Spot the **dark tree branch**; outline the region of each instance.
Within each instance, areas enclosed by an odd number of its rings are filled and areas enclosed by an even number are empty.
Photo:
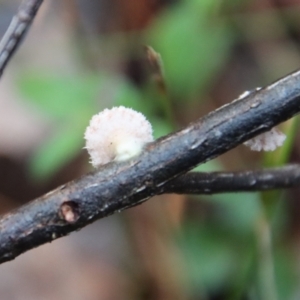
[[[48,194],[29,203],[14,211],[3,216],[0,222],[0,262],[4,262],[12,259],[28,250],[77,230],[96,220],[139,204],[156,194],[171,180],[183,174],[199,164],[214,158],[255,136],[292,117],[300,111],[300,70],[262,89],[222,107],[204,117],[182,130],[149,144],[141,155],[129,161],[122,163],[110,163],[102,167],[98,171],[87,175],[76,181],[67,184]]]
[[[0,77],[2,76],[4,69],[11,58],[22,41],[32,22],[39,8],[43,1],[44,0],[26,0],[21,4],[17,13],[13,18],[7,30],[0,43]]]
[[[171,181],[161,188],[158,193],[161,194],[165,193],[188,194],[210,194],[230,192],[248,192],[287,188],[298,186],[300,183],[300,165],[289,165],[287,166],[263,170],[253,170],[238,172],[223,172],[201,173],[193,172],[185,174]]]

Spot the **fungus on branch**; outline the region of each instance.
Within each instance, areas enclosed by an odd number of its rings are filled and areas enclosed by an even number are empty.
[[[121,161],[129,159],[141,153],[144,146],[148,143],[153,141],[152,127],[143,114],[132,109],[121,106],[119,107],[114,107],[111,109],[106,109],[96,115],[93,116],[85,132],[86,148],[91,158],[91,163],[96,168],[111,161]]]
[[[286,138],[286,135],[282,133],[282,132],[275,128],[272,128],[271,130],[261,134],[245,142],[244,144],[252,150],[255,151],[273,151],[279,147],[282,146]]]
[[[282,146],[286,138],[286,135],[276,128],[272,128],[272,129],[253,138],[243,143],[244,145],[248,147],[253,151],[273,151]],[[250,91],[245,91],[236,99],[239,100],[243,99],[247,97],[251,94],[257,92],[261,90],[261,86],[256,88]]]

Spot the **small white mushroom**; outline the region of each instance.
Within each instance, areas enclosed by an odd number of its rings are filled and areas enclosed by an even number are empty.
[[[277,148],[283,145],[284,142],[286,138],[286,135],[282,133],[282,132],[275,128],[272,128],[271,130],[261,134],[245,142],[244,144],[252,150],[255,151],[273,151]]]
[[[143,114],[132,109],[121,106],[119,107],[114,107],[111,109],[107,109],[93,116],[88,127],[86,129],[84,137],[86,141],[86,148],[91,158],[91,163],[96,168],[111,161],[121,161],[129,159],[141,153],[144,146],[148,143],[153,141],[152,127]]]

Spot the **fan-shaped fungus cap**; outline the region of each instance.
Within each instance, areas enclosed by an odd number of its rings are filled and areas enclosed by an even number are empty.
[[[277,148],[283,145],[284,141],[285,141],[286,137],[282,132],[275,128],[272,128],[271,130],[261,134],[245,142],[244,144],[252,150],[255,151],[273,151]]]
[[[114,107],[111,109],[107,109],[93,116],[85,132],[86,148],[91,158],[91,162],[94,167],[98,167],[109,162],[114,160],[119,161],[126,160],[140,154],[145,144],[153,141],[152,127],[143,114],[132,109],[121,106],[119,107]]]

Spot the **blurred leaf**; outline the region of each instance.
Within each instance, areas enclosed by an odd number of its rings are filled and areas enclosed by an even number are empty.
[[[161,15],[157,22],[153,27],[150,33],[150,45],[154,47],[161,55],[164,63],[168,85],[169,89],[176,95],[186,96],[190,93],[199,90],[207,89],[210,81],[227,59],[228,54],[232,44],[232,36],[225,23],[213,17],[206,12],[212,9],[212,1],[194,1],[191,3],[187,1],[181,4]]]
[[[120,106],[120,105],[131,108],[144,114],[149,119],[149,115],[153,113],[154,107],[153,103],[144,97],[140,90],[128,81],[123,78],[119,79],[121,80],[117,80],[116,79],[114,88],[115,90],[114,101],[114,105],[116,106]]]
[[[131,108],[144,114],[149,121],[152,125],[155,139],[156,139],[169,133],[172,131],[172,127],[167,120],[154,116],[155,108],[157,105],[157,101],[152,101],[139,90],[127,81],[125,80],[115,84],[116,93],[114,98],[114,102],[116,106],[123,105],[123,106]]]
[[[232,282],[236,282],[241,277],[245,278],[248,271],[250,257],[253,250],[245,240],[241,245],[237,240],[232,238],[232,235],[226,235],[226,232],[207,226],[188,222],[184,228],[184,231],[180,238],[180,243],[187,265],[191,289],[204,289],[206,292],[219,290],[226,286]]]
[[[276,250],[274,254],[275,271],[276,281],[276,285],[278,292],[278,298],[282,300],[289,299],[297,299],[292,296],[296,295],[298,282],[297,277],[297,273],[294,259],[296,258],[287,251],[287,249],[284,249],[280,246],[275,248]]]
[[[172,127],[169,122],[163,119],[155,118],[152,117],[150,120],[153,128],[154,138],[156,139],[166,135],[172,132]]]
[[[63,165],[74,157],[83,145],[83,134],[91,116],[97,112],[96,107],[98,95],[104,81],[101,77],[90,74],[83,76],[72,76],[52,74],[47,74],[27,73],[22,75],[19,81],[19,89],[22,95],[42,112],[52,118],[57,122],[57,130],[50,139],[46,140],[36,151],[31,158],[29,167],[34,179],[43,180],[52,175]]]
[[[200,199],[206,199],[207,202],[216,204],[217,218],[220,226],[224,226],[233,230],[238,233],[248,233],[252,232],[255,220],[257,217],[260,210],[260,200],[259,193],[224,193],[222,194],[215,194],[210,196],[204,195],[200,196]],[[192,171],[207,172],[222,171],[223,167],[217,160],[213,160],[201,165],[200,165]]]
[[[207,17],[212,15],[217,12],[222,3],[221,1],[201,0],[184,0],[186,6],[191,10],[197,10],[197,12],[200,16],[201,13],[201,18],[207,18]],[[233,1],[231,0],[227,0],[227,2]]]
[[[208,232],[201,232],[194,230],[193,226],[191,226],[189,232],[186,232],[185,239],[185,248],[186,254],[185,256],[187,261],[189,273],[194,284],[195,285],[199,284],[203,286],[207,289],[215,289],[223,285],[225,280],[230,274],[235,260],[231,249],[229,243],[216,239],[215,235]]]
[[[56,131],[54,135],[43,143],[36,151],[31,158],[30,163],[30,170],[31,174],[35,180],[41,181],[46,179],[54,174],[64,165],[73,159],[78,153],[83,146],[83,141],[84,129],[87,125],[90,114],[84,114],[81,110],[81,116],[77,118],[72,122],[67,123],[63,127]]]
[[[42,74],[26,73],[21,76],[18,83],[19,89],[21,93],[25,98],[36,106],[44,113],[52,117],[66,120],[69,116],[79,112],[89,106],[95,105],[99,89],[101,85],[99,77],[91,75],[74,77],[64,75],[50,74]]]
[[[235,232],[235,233],[244,235],[247,234],[252,234],[253,228],[261,208],[259,193],[226,193],[224,194],[219,194],[213,195],[209,200],[206,196],[207,201],[212,202],[218,204],[216,217],[218,220],[220,226],[224,227],[229,228]]]
[[[219,161],[218,159],[213,159],[215,160],[211,160],[203,164],[201,164],[195,168],[194,167],[193,171],[198,172],[208,172],[221,171],[223,170],[223,166],[222,165]]]

